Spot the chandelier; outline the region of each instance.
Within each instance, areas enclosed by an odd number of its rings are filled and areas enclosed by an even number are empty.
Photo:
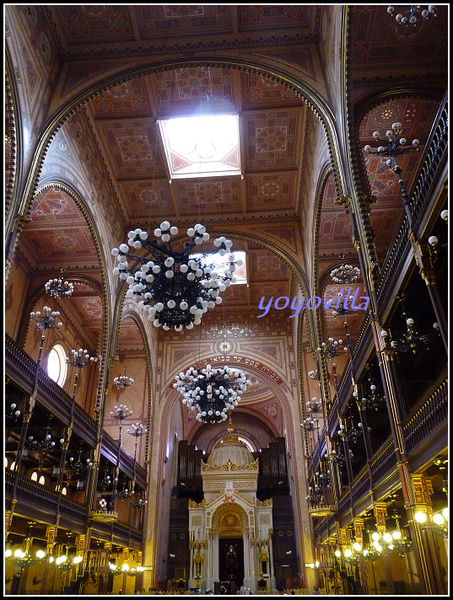
[[[114,378],[114,384],[117,388],[121,390],[134,384],[134,379],[127,376],[126,371],[127,368],[125,366],[123,375],[118,376]]]
[[[113,485],[113,481],[110,475],[106,470],[104,476],[102,480],[98,480],[98,485],[97,483],[98,490],[102,490],[104,491],[109,490],[111,489]]]
[[[164,221],[154,230],[154,234],[162,243],[150,239],[149,234],[139,228],[128,233],[128,243],[121,244],[119,248],[113,248],[111,252],[117,259],[119,264],[113,269],[114,273],[130,285],[125,296],[134,298],[146,313],[150,322],[156,327],[162,326],[165,331],[173,327],[177,332],[185,328],[190,329],[199,324],[204,313],[222,302],[220,294],[236,281],[234,274],[236,266],[242,266],[242,259],[235,260],[235,255],[230,253],[232,242],[222,236],[214,240],[215,249],[199,255],[191,255],[194,247],[208,241],[210,237],[204,226],[199,223],[186,231],[190,239],[183,250],[175,251],[170,243],[171,237],[178,234],[178,228],[170,225],[169,221]],[[224,262],[214,264],[214,257],[217,253],[221,257],[225,256]],[[141,254],[129,253],[129,245],[136,250],[144,250]]]
[[[74,555],[70,556],[69,553],[71,547],[68,545],[66,548],[66,553],[59,556],[55,559],[55,565],[59,570],[63,571],[67,571],[75,567],[83,561],[83,557],[79,555]]]
[[[439,327],[437,321],[433,325],[433,332],[421,334],[415,329],[415,324],[414,319],[409,316],[403,304],[402,309],[402,317],[406,325],[406,330],[398,339],[392,339],[391,336],[390,331],[385,330],[381,330],[381,336],[387,346],[395,353],[411,353],[416,354],[421,348],[429,346],[431,339],[438,331]],[[389,345],[387,341],[389,338]]]
[[[337,356],[348,351],[348,349],[345,345],[342,349],[343,340],[336,340],[330,336],[327,342],[322,342],[320,346],[317,349],[318,353],[325,356],[330,359],[334,359]]]
[[[27,447],[38,452],[42,455],[46,454],[46,453],[58,450],[57,442],[53,437],[51,433],[52,425],[52,419],[50,416],[44,435],[41,439],[35,439],[33,435],[28,436],[27,443]],[[62,446],[64,442],[64,438],[60,438],[59,441],[60,446]]]
[[[198,410],[196,417],[198,421],[206,423],[214,423],[226,420],[227,416],[227,411],[235,408],[250,381],[246,379],[246,375],[242,370],[232,369],[227,366],[218,368],[214,368],[208,363],[205,368],[198,370],[192,367],[176,376],[176,381],[173,385],[183,396],[182,402],[190,409]]]
[[[53,328],[59,329],[63,326],[61,322],[56,323],[55,320],[60,315],[60,311],[53,311],[49,306],[44,306],[42,314],[39,310],[35,312],[33,310],[30,314],[31,319],[36,321],[37,328],[44,331],[45,330]]]
[[[318,419],[314,419],[310,417],[306,417],[308,418],[305,418],[301,425],[307,432],[310,431],[318,430],[319,428],[319,421]]]
[[[114,417],[118,419],[119,431],[119,445],[121,448],[122,442],[122,432],[123,420],[131,416],[132,414],[132,409],[130,409],[125,405],[121,404],[118,406],[114,405],[114,411],[110,411],[110,416]]]
[[[348,284],[356,282],[360,275],[360,269],[352,265],[345,263],[335,268],[330,272],[330,276],[333,281],[338,284]]]
[[[320,471],[315,473],[311,482],[311,485],[308,486],[308,490],[309,494],[305,498],[312,509],[320,505],[325,505],[330,489],[331,491],[330,470]]]
[[[98,361],[98,357],[94,356],[90,356],[89,352],[85,349],[81,349],[77,350],[73,349],[71,351],[71,357],[66,357],[66,362],[70,365],[75,366],[79,370],[84,368],[87,364],[91,364]]]
[[[322,412],[322,400],[315,397],[314,396],[311,400],[306,402],[307,410],[311,413],[315,413],[317,414]]]
[[[337,435],[343,440],[347,440],[352,442],[355,444],[361,436],[362,423],[358,424],[359,429],[355,427],[351,417],[349,427],[346,427],[344,423],[342,422],[339,423],[339,428],[337,431]]]
[[[64,279],[62,275],[58,277],[50,280],[45,284],[45,289],[48,294],[53,297],[60,297],[58,298],[68,297],[72,295],[74,291],[74,287],[72,283]]]
[[[377,149],[373,150],[369,144],[364,146],[364,150],[369,154],[378,154],[383,157],[388,157],[386,161],[387,166],[398,174],[400,171],[397,161],[397,155],[402,154],[407,154],[413,150],[417,150],[420,143],[418,139],[414,139],[411,146],[406,146],[407,141],[405,137],[401,137],[398,142],[397,136],[401,135],[402,129],[402,124],[396,121],[386,133],[387,141],[386,139],[387,147],[380,145]],[[374,131],[373,137],[377,142],[381,139],[378,131]]]
[[[370,375],[369,380],[369,392],[365,392],[367,395],[359,399],[358,391],[354,391],[353,395],[356,399],[357,403],[366,410],[367,409],[378,411],[380,406],[385,403],[385,399],[383,395],[377,393],[377,386],[373,382]]]
[[[398,24],[407,25],[415,25],[417,22],[417,17],[421,17],[423,21],[427,19],[431,15],[436,16],[437,12],[437,5],[428,5],[425,9],[420,5],[409,5],[409,7],[403,15],[402,12],[398,12],[395,16],[395,19]],[[395,6],[389,5],[387,9],[388,13],[393,16],[395,11]]]
[[[78,453],[76,458],[72,456],[68,459],[67,464],[68,468],[73,474],[77,476],[81,475],[85,475],[88,471],[93,465],[93,464],[90,458],[82,458],[82,446],[79,447]]]

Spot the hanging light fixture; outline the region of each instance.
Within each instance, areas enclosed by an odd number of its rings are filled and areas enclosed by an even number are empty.
[[[311,379],[316,381],[320,379],[319,378],[318,370],[313,370],[308,372],[308,377]]]
[[[123,375],[118,376],[114,378],[114,384],[118,389],[122,390],[133,385],[134,381],[134,379],[130,377],[127,376],[126,371],[127,368],[125,366]]]
[[[131,416],[132,412],[132,409],[130,409],[125,405],[121,404],[118,406],[114,405],[114,411],[110,411],[110,416],[114,417],[118,419],[119,431],[119,445],[121,448],[122,442],[122,432],[123,420]]]
[[[359,394],[357,390],[352,394],[356,399],[357,403],[366,410],[367,409],[378,411],[379,407],[385,404],[385,398],[382,394],[378,394],[377,388],[370,374],[368,379],[369,383],[369,392],[365,392],[366,396],[359,398]]]
[[[104,491],[112,489],[113,481],[110,475],[107,471],[104,471],[104,476],[102,480],[98,480],[98,489]],[[106,504],[102,503],[102,507],[106,508]]]
[[[310,431],[314,431],[314,430],[318,431],[319,427],[319,419],[313,419],[312,417],[308,417],[304,419],[304,420],[301,424],[301,425],[307,432]]]
[[[36,523],[33,521],[28,521],[28,531],[22,547],[12,550],[10,541],[6,541],[7,547],[5,551],[5,558],[14,561],[15,565],[22,571],[23,568],[33,565],[46,557],[46,552],[42,549],[37,550],[34,556],[32,554],[32,548],[33,542],[32,531],[33,527]]]
[[[422,21],[427,20],[430,15],[437,16],[437,5],[428,5],[424,8],[420,5],[408,5],[405,10],[404,7],[399,7],[400,12],[395,15],[395,7],[389,4],[387,11],[391,16],[395,16],[396,23],[403,25],[413,25],[417,24],[419,18],[421,17]]]
[[[355,427],[355,426],[351,417],[348,418],[350,422],[348,428],[341,420],[339,424],[339,428],[336,434],[343,440],[347,440],[352,442],[355,444],[361,435],[362,435],[360,430],[362,427],[361,423],[358,424],[359,429]]]
[[[55,298],[61,298],[68,297],[72,295],[74,291],[74,284],[64,279],[62,270],[59,277],[49,280],[45,285],[45,289],[47,293],[51,296]]]
[[[322,412],[322,400],[315,397],[314,396],[311,400],[306,402],[307,409],[310,413],[314,413],[317,414]]]
[[[51,433],[52,427],[52,418],[51,414],[48,418],[48,423],[43,437],[39,440],[35,439],[33,435],[29,436],[26,443],[28,448],[37,451],[42,456],[47,453],[55,451],[59,449],[58,443],[53,437]],[[60,438],[59,441],[60,446],[65,442],[64,438]]]
[[[132,430],[128,429],[127,428],[127,433],[135,437],[134,452],[134,462],[136,461],[137,457],[138,443],[141,436],[147,433],[147,429],[144,429],[144,427],[142,423],[133,423],[131,426]]]
[[[427,348],[433,335],[438,334],[438,324],[436,321],[433,325],[434,332],[420,334],[416,331],[415,326],[414,319],[408,315],[403,304],[402,309],[402,317],[406,324],[406,330],[399,339],[392,339],[389,331],[385,330],[381,330],[381,336],[387,346],[388,345],[390,350],[396,353],[406,353],[410,352],[414,354],[423,347]]]
[[[162,239],[162,244],[150,239],[148,233],[139,229],[128,233],[128,244],[122,243],[119,248],[113,248],[111,254],[117,258],[119,265],[112,271],[130,285],[126,295],[134,298],[156,328],[161,326],[166,330],[173,328],[180,332],[184,327],[190,329],[199,324],[204,313],[222,302],[220,294],[236,281],[234,274],[236,267],[242,265],[242,259],[235,260],[235,255],[230,253],[232,242],[223,236],[215,239],[213,243],[217,250],[212,250],[199,256],[191,256],[194,247],[211,239],[203,225],[197,224],[186,232],[191,239],[183,250],[175,251],[170,243],[171,237],[178,234],[178,228],[170,225],[169,221],[164,221],[154,231],[155,238]],[[214,257],[218,255],[225,258],[223,262],[214,264]],[[136,250],[144,250],[142,254],[129,253],[129,245]],[[224,274],[219,272],[224,268]]]
[[[176,381],[173,385],[183,396],[182,402],[190,409],[195,409],[199,412],[195,415],[197,420],[206,423],[214,423],[226,420],[227,416],[227,411],[235,408],[247,386],[250,382],[243,371],[226,367],[213,368],[209,363],[205,368],[198,370],[192,367],[176,376]]]
[[[82,445],[81,443],[76,457],[71,456],[67,462],[67,467],[71,472],[73,474],[78,477],[81,476],[86,476],[87,472],[94,465],[89,457],[88,458],[82,457]]]
[[[344,343],[342,339],[336,341],[333,337],[329,337],[327,342],[322,342],[320,346],[317,349],[318,353],[325,356],[330,359],[334,359],[338,355],[348,352],[348,348],[345,346],[341,348],[342,344]]]
[[[402,134],[402,124],[396,121],[386,133],[387,141],[386,139],[387,146],[379,146],[377,149],[373,150],[369,144],[364,146],[364,150],[369,154],[379,154],[382,158],[387,158],[386,163],[389,168],[399,174],[401,171],[397,163],[397,156],[401,154],[406,154],[414,150],[417,150],[420,143],[418,139],[414,139],[411,144],[411,146],[406,146],[407,142],[406,138],[402,137],[398,140],[397,138]],[[379,131],[374,131],[373,136],[376,141],[381,140]]]
[[[340,266],[335,268],[330,272],[330,276],[334,283],[341,284],[348,284],[356,282],[360,275],[360,269],[357,267],[344,262]]]
[[[55,320],[60,315],[60,311],[53,311],[49,306],[43,306],[43,312],[39,311],[32,311],[30,314],[30,318],[35,321],[38,329],[44,331],[53,328],[59,329],[63,326],[61,322],[56,323]]]

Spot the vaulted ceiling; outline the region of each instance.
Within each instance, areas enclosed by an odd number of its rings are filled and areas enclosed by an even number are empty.
[[[327,141],[320,143],[320,126],[311,106],[280,79],[266,75],[265,70],[246,68],[248,54],[256,65],[263,56],[297,76],[339,111],[341,80],[337,89],[326,89],[327,73],[331,80],[341,73],[340,60],[348,56],[347,87],[351,125],[347,134],[356,163],[361,166],[362,188],[374,196],[369,213],[380,263],[384,260],[403,212],[397,179],[381,159],[363,152],[363,145],[372,142],[375,129],[384,134],[393,121],[401,121],[406,139],[420,139],[419,151],[403,156],[401,164],[409,191],[422,159],[424,146],[446,85],[448,37],[446,7],[440,6],[437,16],[410,30],[400,28],[382,5],[352,5],[346,39],[341,40],[340,7],[310,5],[48,5],[38,12],[31,5],[23,17],[30,31],[31,43],[47,61],[57,53],[60,66],[55,93],[49,104],[49,115],[62,97],[83,82],[100,81],[102,73],[122,65],[109,86],[93,83],[91,95],[56,132],[41,169],[39,188],[22,233],[19,249],[23,258],[38,276],[36,289],[62,269],[77,286],[66,307],[91,348],[98,346],[102,317],[101,245],[120,245],[130,228],[140,227],[152,232],[165,217],[182,231],[200,220],[212,234],[226,233],[234,240],[233,250],[247,251],[248,285],[232,286],[224,296],[225,308],[257,315],[261,297],[295,296],[299,283],[284,256],[301,263],[308,283],[316,266],[320,288],[332,296],[339,290],[326,276],[342,255],[357,265],[357,253],[353,246],[350,216],[339,199],[333,172],[321,177],[329,162]],[[240,115],[240,131],[242,176],[170,179],[157,119],[191,111],[206,97],[231,100]],[[69,184],[78,180],[86,203],[101,214],[109,229],[99,233],[103,240],[96,239],[84,213],[63,186],[50,185],[59,178]],[[23,85],[30,96],[39,84],[39,71],[30,59]],[[125,324],[122,338],[129,349],[141,344],[138,328]],[[343,325],[328,314],[328,335],[341,335]],[[158,71],[145,73],[142,67],[151,56],[163,66]],[[352,334],[360,329],[362,318],[351,320]],[[319,200],[312,187],[323,185]],[[267,243],[257,243],[254,232]],[[317,214],[315,201],[323,201]],[[311,249],[316,231],[317,248]],[[399,87],[404,93],[392,94]]]

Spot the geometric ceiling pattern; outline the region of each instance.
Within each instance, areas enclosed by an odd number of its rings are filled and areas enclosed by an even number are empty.
[[[334,53],[322,46],[330,39],[335,49],[345,42],[334,38],[335,25],[326,25],[328,9],[314,5],[48,5],[42,9],[53,38],[46,51],[58,52],[69,65],[59,93],[67,94],[88,77],[103,71],[109,62],[121,61],[128,67],[145,64],[144,56],[151,51],[163,61],[169,60],[168,68],[134,77],[99,90],[65,123],[50,146],[42,169],[42,181],[62,174],[68,181],[83,173],[86,181],[86,201],[97,205],[110,224],[103,243],[113,248],[123,242],[129,229],[139,227],[151,232],[166,218],[182,231],[201,221],[212,235],[227,234],[233,241],[233,250],[245,250],[249,283],[230,287],[223,297],[226,309],[257,315],[260,298],[294,295],[299,285],[278,247],[294,258],[307,248],[303,261],[308,280],[315,266],[322,286],[328,285],[328,272],[340,262],[340,255],[357,264],[357,253],[352,243],[351,219],[344,204],[340,204],[333,174],[326,173],[317,226],[318,247],[311,249],[314,210],[307,193],[313,174],[327,160],[326,143],[319,145],[311,109],[293,90],[274,78],[211,60],[206,64],[171,65],[172,56],[215,56],[225,50],[249,47],[256,58],[261,53],[303,78],[310,86],[333,98],[336,90],[323,90],[324,73],[335,70]],[[381,5],[356,5],[348,36],[349,59],[348,90],[351,117],[356,118],[356,139],[351,141],[363,165],[371,198],[370,221],[374,233],[378,260],[382,264],[403,212],[397,179],[379,157],[367,155],[362,149],[367,144],[374,146],[373,131],[383,134],[396,120],[402,123],[404,138],[421,140],[418,151],[403,156],[400,165],[409,193],[421,162],[429,130],[440,101],[436,95],[448,44],[446,24],[441,12],[411,35],[401,33]],[[75,314],[83,318],[87,333],[95,341],[102,296],[99,261],[101,240],[94,241],[90,228],[77,203],[63,187],[42,185],[28,216],[20,244],[21,256],[45,281],[65,268],[77,282],[77,273],[88,273],[71,300]],[[239,114],[241,176],[219,176],[170,179],[157,119],[190,114],[207,98],[230,103]],[[367,105],[367,97],[407,80],[406,96],[383,98],[379,106]],[[418,95],[414,64],[433,88],[431,97]],[[127,334],[128,346],[142,348],[137,328],[130,326]],[[40,74],[30,65],[28,94],[32,95]],[[269,247],[261,246],[247,236],[246,227],[259,232]],[[341,334],[342,322],[328,316],[328,327]],[[355,334],[360,329],[361,319],[353,317],[350,326]],[[26,17],[33,28],[34,11],[31,7]],[[335,291],[330,281],[325,293]]]

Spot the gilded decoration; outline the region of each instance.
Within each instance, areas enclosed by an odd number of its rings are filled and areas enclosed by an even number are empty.
[[[227,463],[220,465],[209,465],[206,463],[202,462],[201,468],[202,472],[215,471],[227,472],[228,471],[247,471],[258,470],[258,461],[253,462],[249,465],[239,466],[233,463],[228,459]]]
[[[242,523],[240,518],[238,514],[234,512],[230,511],[220,517],[219,524],[219,536],[224,537],[233,537],[237,535],[242,535]]]
[[[90,518],[92,521],[99,522],[107,523],[116,522],[118,519],[118,513],[116,512],[93,512],[90,514]]]

